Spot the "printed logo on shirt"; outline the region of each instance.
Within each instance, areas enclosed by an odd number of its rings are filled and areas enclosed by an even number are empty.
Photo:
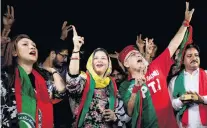
[[[35,119],[34,121],[33,116],[32,118],[29,114],[25,113],[19,113],[18,116],[19,121],[23,122],[28,128],[35,128]]]
[[[146,86],[142,86],[141,89],[142,94],[143,98],[146,98],[146,94],[148,90],[151,90],[151,93],[149,94],[154,94],[161,90],[160,80],[158,78],[154,78],[158,76],[159,76],[160,72],[159,74],[158,70],[154,70],[150,75],[146,77],[147,81],[154,80],[152,81],[151,82],[147,84],[147,88]],[[131,93],[134,86],[134,84],[130,85],[130,86],[128,90],[129,90]]]
[[[146,77],[147,79],[147,81],[149,81],[155,77],[160,75],[159,74],[158,70],[154,70],[150,75]]]

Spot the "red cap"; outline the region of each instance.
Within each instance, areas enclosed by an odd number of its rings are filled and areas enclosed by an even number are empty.
[[[119,53],[119,61],[120,59],[121,63],[124,63],[125,58],[129,52],[133,50],[138,50],[133,46],[135,45],[130,45],[126,47]]]

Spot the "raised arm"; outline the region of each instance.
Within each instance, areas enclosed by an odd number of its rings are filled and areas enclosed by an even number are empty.
[[[61,35],[60,39],[64,41],[67,37],[68,36],[68,32],[72,30],[72,26],[70,25],[67,26],[67,21],[64,21],[63,26],[62,24]]]
[[[139,96],[138,99],[139,98],[143,98],[141,97],[140,96],[139,95],[143,95],[140,93],[141,89],[141,87],[145,82],[144,76],[140,76],[135,79],[135,84],[133,88],[132,89],[131,96],[128,102],[127,107],[127,112],[129,116],[132,116],[134,110],[135,104],[137,97],[137,96]],[[137,95],[139,93],[141,94]]]
[[[171,58],[181,43],[183,39],[188,26],[184,25],[187,23],[187,25],[189,21],[190,23],[194,10],[193,8],[190,12],[189,9],[189,2],[186,2],[185,18],[182,25],[181,26],[176,34],[170,42],[170,44],[168,46],[170,53]]]
[[[145,43],[143,39],[142,41],[142,34],[138,35],[140,36],[137,36],[136,44],[141,54],[144,55],[145,51],[144,50]]]
[[[43,66],[44,69],[51,73],[54,80],[55,91],[58,91],[58,93],[62,93],[65,92],[66,88],[65,90],[65,85],[66,85],[64,81],[60,75],[54,68],[48,67]]]
[[[11,6],[7,5],[7,12],[4,14],[3,19],[3,23],[4,27],[2,33],[2,37],[8,37],[9,34],[11,30],[11,28],[13,24],[15,19],[14,18],[14,10],[13,6],[9,7]]]
[[[119,58],[118,60],[119,53],[115,51],[115,54],[109,54],[109,57],[117,59],[119,65],[123,71],[124,72],[126,73],[126,71],[123,65],[119,60]]]
[[[11,5],[11,8],[8,4],[7,8],[7,12],[4,14],[3,19],[3,29],[1,35],[1,46],[2,44],[1,49],[1,56],[4,56],[4,52],[6,47],[5,43],[6,45],[9,41],[10,43],[10,38],[8,36],[11,30],[11,28],[14,22],[14,9]]]
[[[136,93],[131,93],[131,96],[128,102],[127,107],[127,112],[129,116],[133,116],[132,115],[134,109],[134,105],[136,100]]]
[[[84,38],[80,36],[78,36],[77,32],[74,26],[72,26],[73,30],[73,42],[74,46],[71,58],[70,59],[69,68],[69,72],[71,75],[75,75],[79,74],[79,70],[80,66],[79,63],[80,65],[80,56],[79,52],[80,54],[80,49],[81,47],[84,43]]]
[[[151,39],[146,38],[145,41],[146,42],[145,45],[146,45],[145,50],[145,55],[144,56],[148,63],[151,63],[152,59],[152,55],[155,54],[153,53],[157,51],[153,51],[157,49],[155,49],[156,45],[154,43],[154,39],[153,38]]]

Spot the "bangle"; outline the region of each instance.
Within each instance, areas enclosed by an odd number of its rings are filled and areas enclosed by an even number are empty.
[[[55,71],[51,73],[53,74],[51,75],[55,75],[54,74],[59,72]]]
[[[81,51],[74,51],[71,53],[79,53]]]
[[[188,20],[185,20],[184,19],[183,24],[185,27],[189,27],[190,25],[189,26],[189,21]]]
[[[72,58],[71,56],[70,60],[80,60],[80,58],[76,57],[78,58]]]

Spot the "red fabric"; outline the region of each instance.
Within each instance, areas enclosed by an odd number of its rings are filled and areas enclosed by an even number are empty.
[[[61,101],[63,100],[61,99],[52,99],[51,102],[52,104],[56,104],[60,102]]]
[[[77,128],[78,126],[78,121],[80,117],[84,104],[87,97],[88,92],[90,87],[90,76],[88,72],[86,72],[87,78],[84,90],[83,89],[83,94],[81,100],[78,110],[78,113],[76,119],[76,124],[75,122]]]
[[[206,74],[204,70],[200,68],[199,71],[199,92],[198,94],[202,96],[207,95],[207,78]],[[199,109],[200,117],[202,125],[206,126],[207,124],[207,105],[201,104],[199,104]],[[182,118],[182,122],[183,126],[187,126],[188,124],[188,110],[186,110],[183,115]]]
[[[142,106],[143,102],[143,97],[141,91],[140,92],[140,103],[139,112],[138,123],[137,128],[141,128],[141,124],[142,114],[143,108],[142,110],[143,104]]]
[[[117,86],[114,78],[110,77],[112,82],[114,86],[114,92],[115,98],[117,96],[117,92],[118,92]],[[116,109],[117,102],[115,101],[114,109],[115,107]]]
[[[124,63],[124,60],[126,56],[130,51],[135,50],[136,50],[134,46],[135,45],[130,45],[126,47],[119,53],[119,61],[120,59],[121,63]]]
[[[137,93],[141,88],[141,86],[139,84],[138,86],[134,86],[132,90],[132,93]]]
[[[187,45],[192,43],[193,42],[192,37],[193,29],[191,25],[187,25],[189,26],[189,36],[187,42],[185,44],[184,48],[182,52],[182,60],[184,59],[184,53]],[[181,60],[180,63],[181,66],[182,62]]]
[[[78,121],[80,117],[82,110],[84,106],[84,104],[86,100],[88,92],[90,88],[90,74],[87,72],[86,71],[87,78],[84,90],[83,89],[83,94],[81,100],[78,110],[78,113],[76,119],[76,127],[78,127]],[[110,79],[112,80],[114,87],[114,93],[115,97],[116,97],[118,90],[117,92],[117,88],[115,80],[112,78]],[[114,106],[116,107],[116,101]]]
[[[44,79],[37,71],[33,69],[32,72],[32,73],[35,77],[36,96],[37,105],[36,110],[36,128],[40,127],[38,125],[38,118],[39,120],[38,114],[38,110],[40,110],[42,115],[41,126],[43,128],[53,128],[53,107],[50,101],[50,100],[46,86],[45,80]],[[17,110],[19,114],[21,111],[21,105],[22,101],[21,96],[21,80],[19,76],[19,72],[17,68],[16,70],[15,85],[15,95],[17,103]]]
[[[189,27],[190,26],[190,22],[188,20],[184,20],[183,24],[184,26]]]
[[[170,56],[170,52],[168,48],[166,50],[154,60],[150,63],[148,70],[146,74],[146,78],[147,82],[146,83],[149,89],[156,114],[158,121],[159,128],[178,128],[178,126],[174,115],[172,106],[168,91],[167,85],[167,81],[166,81],[170,68],[173,63],[173,62]]]

